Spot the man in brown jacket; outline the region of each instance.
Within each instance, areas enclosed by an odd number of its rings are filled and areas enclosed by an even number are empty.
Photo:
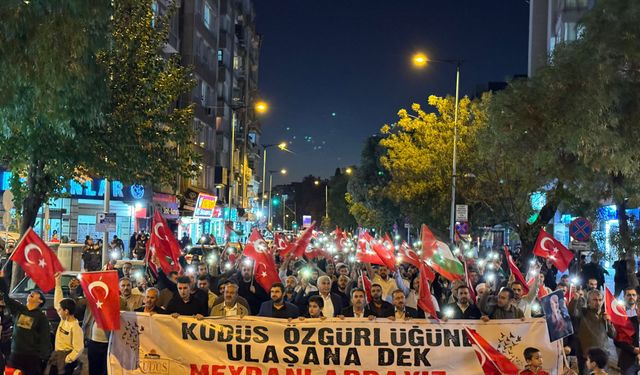
[[[603,296],[599,289],[591,289],[587,295],[586,308],[582,307],[585,304],[584,297],[574,298],[569,305],[569,312],[574,321],[578,323],[577,334],[577,341],[579,345],[577,355],[580,373],[585,373],[586,369],[586,364],[587,352],[590,348],[595,347],[603,348],[607,346],[608,338],[614,338],[616,334],[615,329],[608,315],[602,311],[603,303]]]

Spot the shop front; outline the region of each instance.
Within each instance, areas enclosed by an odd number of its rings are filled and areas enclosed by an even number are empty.
[[[225,227],[228,226],[234,230],[230,233],[230,242],[245,242],[251,229],[251,222],[248,222],[239,217],[239,210],[235,208],[223,207],[217,203],[217,197],[203,193],[194,193],[187,191],[183,200],[181,215],[179,219],[178,236],[182,239],[185,234],[190,238],[191,243],[195,245],[204,241],[209,242],[204,238],[212,233],[217,244],[224,244],[226,240],[226,232]]]
[[[70,181],[63,192],[66,197],[53,199],[41,208],[33,229],[44,238],[51,239],[55,236],[62,241],[83,243],[88,235],[95,239],[102,239],[104,234],[96,230],[96,224],[97,214],[104,212],[104,199],[107,181],[110,189],[110,212],[116,214],[116,230],[110,233],[110,241],[115,234],[122,239],[127,248],[131,233],[148,228],[148,220],[147,210],[152,197],[151,190],[141,185],[126,185],[119,181],[96,178],[84,182]],[[0,171],[0,194],[9,188],[9,181],[12,173],[8,171]]]

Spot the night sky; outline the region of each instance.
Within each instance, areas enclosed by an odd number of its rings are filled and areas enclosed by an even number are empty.
[[[270,105],[269,113],[262,119],[263,143],[289,142],[294,154],[283,153],[273,148],[269,150],[268,169],[288,168],[290,174],[285,178],[274,176],[274,185],[299,180],[308,174],[330,177],[338,166],[358,165],[365,138],[376,133],[383,124],[395,122],[397,111],[417,102],[425,106],[428,95],[455,94],[455,66],[434,63],[419,71],[412,67],[410,59],[414,51],[422,51],[434,59],[465,59],[461,74],[461,94],[474,94],[477,85],[493,81],[504,81],[516,74],[527,74],[528,6],[526,0],[392,0],[254,0],[257,13],[257,28],[263,39],[261,54],[259,84],[261,95]]]

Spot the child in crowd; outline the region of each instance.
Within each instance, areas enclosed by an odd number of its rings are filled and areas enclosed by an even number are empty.
[[[309,298],[308,312],[306,315],[307,318],[316,318],[325,319],[322,313],[322,310],[324,306],[324,301],[321,296],[315,295]]]
[[[604,370],[608,362],[608,354],[603,350],[599,348],[595,347],[588,350],[586,363],[589,370],[589,375],[607,375],[608,373]]]
[[[524,370],[520,372],[520,375],[548,375],[550,374],[542,369],[543,360],[542,359],[542,354],[539,349],[533,347],[529,347],[524,350],[524,358],[527,364]]]

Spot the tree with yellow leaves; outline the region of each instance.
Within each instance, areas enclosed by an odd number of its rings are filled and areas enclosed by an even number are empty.
[[[445,233],[448,225],[450,202],[454,132],[455,98],[430,96],[427,101],[434,111],[425,111],[418,103],[411,106],[412,114],[402,108],[398,113],[399,119],[395,124],[385,125],[380,129],[384,137],[379,144],[386,149],[386,154],[381,157],[381,164],[392,177],[385,188],[385,194],[395,201],[413,223],[426,222]],[[457,163],[458,175],[457,202],[465,202],[465,191],[473,184],[466,181],[474,175],[474,165],[477,161],[476,152],[478,145],[476,141],[477,134],[486,125],[486,108],[491,96],[487,94],[476,100],[465,97],[459,100],[457,151]]]

